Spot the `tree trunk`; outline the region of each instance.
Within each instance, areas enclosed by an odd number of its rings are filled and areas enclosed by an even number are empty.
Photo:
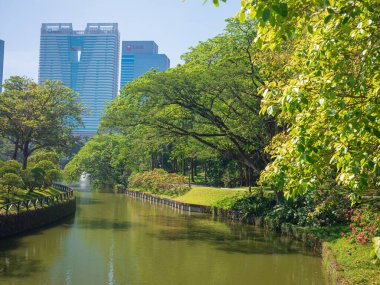
[[[13,156],[12,157],[13,160],[17,160],[18,149],[19,139],[17,138],[15,143]]]
[[[182,155],[182,162],[181,160],[182,166],[182,175],[185,176],[186,174],[186,166],[184,157]]]
[[[191,181],[194,183],[195,182],[194,177],[194,161],[195,160],[191,159],[191,167],[190,165],[191,173]]]
[[[208,182],[207,171],[207,161],[205,161],[204,166],[204,180],[206,184]]]
[[[240,182],[240,186],[243,186],[244,184],[244,174],[243,167],[241,163],[239,163],[239,168]]]
[[[250,194],[252,189],[251,188],[251,168],[248,168],[248,180],[249,192]]]
[[[177,160],[175,157],[172,162],[172,168],[173,172],[177,172]]]
[[[273,190],[275,195],[277,205],[282,204],[283,204],[284,200],[284,195],[283,191],[277,191],[277,189],[273,186],[271,186],[271,190]]]
[[[25,170],[27,167],[27,162],[29,154],[29,142],[25,142],[23,145],[23,169]]]

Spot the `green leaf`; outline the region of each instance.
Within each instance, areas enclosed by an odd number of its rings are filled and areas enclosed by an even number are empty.
[[[374,133],[376,137],[380,138],[380,131],[378,129],[374,128],[373,130],[373,134]]]
[[[329,14],[324,20],[324,24],[328,25],[327,24],[329,23],[333,16],[333,14]]]
[[[245,15],[244,11],[241,11],[239,14],[239,21],[242,23],[244,23],[246,15]]]
[[[307,29],[310,34],[313,34],[314,30],[313,32],[313,27],[309,25],[308,24]]]
[[[259,39],[258,37],[257,42],[258,49],[261,49],[263,44],[263,41],[260,37]]]
[[[305,147],[304,146],[300,144],[300,145],[297,146],[297,150],[300,152],[304,152],[305,151]]]
[[[214,6],[219,7],[219,1],[217,0],[213,0],[213,2]]]
[[[269,8],[265,8],[262,15],[262,18],[264,22],[268,21],[270,16],[270,10]]]
[[[288,8],[287,3],[280,3],[279,6],[279,14],[283,17],[287,17],[288,13]]]

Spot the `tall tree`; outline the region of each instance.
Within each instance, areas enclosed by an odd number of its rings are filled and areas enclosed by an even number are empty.
[[[253,22],[248,22],[241,24],[235,21],[230,21],[224,34],[215,37],[193,48],[183,56],[185,64],[163,73],[150,73],[125,86],[121,96],[111,103],[103,120],[102,124],[103,128],[124,133],[129,133],[131,128],[140,125],[147,125],[169,135],[190,137],[223,154],[226,158],[238,160],[252,169],[258,175],[268,162],[268,158],[264,150],[275,131],[275,124],[273,118],[266,118],[259,115],[261,97],[258,93],[258,89],[263,84],[258,65],[254,61],[256,51],[253,45],[253,41],[256,36]]]
[[[278,119],[287,126],[284,132],[274,138],[270,150],[274,160],[262,175],[263,180],[277,185],[290,195],[307,191],[327,183],[331,185],[340,184],[350,189],[353,201],[359,200],[363,190],[380,187],[380,130],[380,51],[380,2],[376,0],[348,1],[344,0],[327,1],[317,0],[285,0],[263,1],[242,1],[242,9],[238,16],[242,21],[246,18],[252,18],[257,22],[258,32],[255,42],[263,52],[272,51],[292,39],[294,49],[283,69],[292,74],[289,80],[276,79],[267,82],[262,90],[264,97],[263,112],[278,115]]]
[[[80,116],[83,109],[77,100],[77,95],[70,89],[64,86],[62,82],[47,81],[40,85],[25,77],[14,76],[4,82],[4,90],[0,97],[0,135],[9,139],[14,145],[14,153],[13,158],[17,158],[18,149],[22,152],[23,158],[23,169],[26,169],[28,158],[35,150],[47,148],[57,148],[64,147],[72,141],[71,131],[76,126],[82,122]]]

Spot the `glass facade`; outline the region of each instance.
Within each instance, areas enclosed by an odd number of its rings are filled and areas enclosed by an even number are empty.
[[[73,133],[83,136],[92,136],[96,133],[106,102],[111,100],[116,97],[118,89],[118,84],[119,49],[120,43],[118,27],[117,23],[89,23],[84,31],[73,30],[72,23],[44,23],[41,28],[39,72],[39,84],[46,80],[61,80],[67,86],[79,93],[80,99],[86,109],[86,113],[82,117],[84,123],[84,127],[78,128]]]
[[[3,82],[3,71],[4,55],[4,41],[0,39],[0,92],[2,92],[2,88],[1,85]]]
[[[120,86],[121,88],[127,83],[149,71],[153,68],[160,72],[167,70],[170,66],[170,61],[168,57],[164,54],[158,54],[158,48],[157,44],[153,41],[123,41],[122,44],[121,71],[121,77]]]

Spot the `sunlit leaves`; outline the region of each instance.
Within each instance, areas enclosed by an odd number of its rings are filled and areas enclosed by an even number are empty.
[[[111,104],[103,121],[102,125],[108,129],[113,129],[125,133],[129,133],[129,128],[138,125],[145,125],[157,130],[168,136],[183,137],[189,137],[231,159],[235,159],[252,168],[257,172],[266,164],[266,157],[263,150],[264,146],[269,142],[271,135],[269,131],[273,126],[273,120],[267,122],[265,117],[259,117],[260,102],[261,98],[257,91],[262,85],[262,78],[260,70],[266,55],[256,54],[256,49],[252,44],[256,34],[253,22],[249,21],[242,23],[230,20],[225,33],[201,43],[182,56],[185,64],[162,73],[148,74],[127,85],[122,91],[123,95]],[[140,100],[143,95],[144,101]]]
[[[245,3],[243,11],[253,10],[259,24],[258,37],[266,39],[259,46],[264,52],[291,39],[295,43],[294,58],[286,63],[284,70],[288,70],[293,77],[288,80],[278,80],[267,82],[263,92],[262,112],[273,115],[277,113],[279,121],[287,125],[286,135],[275,137],[269,150],[275,160],[268,167],[262,176],[263,180],[283,186],[284,191],[290,194],[306,191],[312,187],[320,187],[324,184],[340,184],[353,191],[352,199],[358,199],[364,189],[378,187],[380,145],[379,134],[379,80],[373,78],[379,78],[379,39],[378,35],[379,19],[379,3],[375,1],[354,2],[350,1],[337,1],[318,4],[311,1],[287,1],[287,14],[282,21],[265,21],[260,13],[264,6],[276,10],[277,1],[272,2],[260,1]]]
[[[0,97],[0,135],[9,139],[15,144],[15,149],[23,152],[24,163],[23,167],[26,168],[27,157],[36,149],[51,148],[64,148],[72,139],[70,132],[74,127],[81,123],[80,115],[83,109],[77,100],[77,95],[70,89],[65,86],[60,82],[47,81],[39,85],[27,78],[16,76],[12,76],[3,84],[4,90]]]

